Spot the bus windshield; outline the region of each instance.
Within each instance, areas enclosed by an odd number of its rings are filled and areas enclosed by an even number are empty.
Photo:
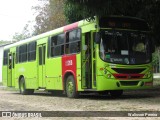
[[[148,32],[144,32],[136,31],[138,32],[133,31],[113,30],[102,30],[101,32],[100,51],[100,55],[101,59],[107,62],[113,63],[124,64],[143,64],[151,62],[151,58],[150,43],[150,37]]]

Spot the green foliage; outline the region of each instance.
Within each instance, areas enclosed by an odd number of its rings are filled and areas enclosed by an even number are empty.
[[[65,17],[63,13],[63,8],[64,4],[63,0],[48,0],[50,1],[45,1],[43,6],[38,5],[38,6],[32,8],[39,14],[36,17],[36,25],[34,27],[35,31],[34,32],[35,35],[43,33],[54,29],[65,25]]]
[[[152,61],[153,65],[158,65],[159,60],[158,55],[159,57],[158,53],[159,54],[158,48],[155,52],[154,54],[153,52],[153,56],[152,54],[153,58]]]
[[[13,39],[17,41],[23,40],[27,38],[23,33],[19,33],[17,32],[13,35]]]
[[[34,31],[32,35],[37,35],[54,29],[63,26],[67,23],[72,23],[79,20],[84,19],[95,16],[95,15],[100,17],[103,16],[113,15],[128,16],[138,17],[144,19],[150,24],[153,31],[153,35],[155,40],[156,45],[160,45],[160,33],[159,35],[160,27],[160,0],[44,0],[43,5],[39,5],[33,8],[36,12],[37,16],[35,20],[36,20],[36,24],[34,27]],[[31,35],[26,36],[26,32],[25,35],[17,34],[16,34],[14,38],[22,39],[27,37]],[[66,18],[67,22],[65,20]]]
[[[157,47],[155,51],[152,55],[152,57],[153,69],[155,73],[159,72],[159,66],[160,52],[160,47]]]
[[[125,15],[134,16],[136,14],[135,9],[138,10],[140,5],[142,4],[141,1],[131,0],[67,0],[65,3],[65,14],[69,21],[70,22],[74,22],[78,20],[85,18],[87,18],[91,16],[99,16],[116,15]],[[132,5],[131,3],[132,1]],[[75,18],[75,21],[74,20]]]
[[[30,33],[29,26],[29,24],[26,24],[25,27],[24,27],[22,32],[21,33],[17,33],[17,31],[14,36],[13,34],[13,40],[18,41],[26,39],[31,37],[32,35],[32,33]]]
[[[0,40],[0,45],[1,45],[9,43],[8,41]]]
[[[160,27],[160,0],[66,0],[65,3],[65,16],[66,16],[69,23],[71,23],[77,21],[81,19],[87,18],[93,16],[99,16],[118,15],[130,16],[142,18],[146,20],[151,26],[153,31],[154,38],[156,42],[156,45],[160,45],[160,33],[159,35]]]

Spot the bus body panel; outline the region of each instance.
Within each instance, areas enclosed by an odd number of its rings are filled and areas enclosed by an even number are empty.
[[[61,59],[63,58],[59,57],[55,57],[57,58],[50,58],[46,60],[46,82],[47,86],[46,89],[53,90],[62,90],[62,66]]]
[[[36,63],[38,62],[33,61],[35,62],[23,63],[17,64],[15,74],[16,72],[16,83],[19,83],[15,86],[18,86],[15,88],[19,88],[19,84],[20,76],[23,77],[24,77],[26,84],[26,88],[31,89],[36,89],[38,88],[37,73],[37,65]]]
[[[133,65],[123,65],[107,63],[105,62],[100,60],[100,58],[96,58],[98,59],[96,60],[100,62],[97,62],[97,91],[110,90],[130,89],[140,89],[151,88],[153,84],[153,77],[152,70],[152,66],[151,64]],[[143,71],[139,73],[134,74],[128,73],[130,72],[123,74],[115,72],[114,69],[120,69],[125,70],[125,69],[138,71],[142,69]],[[123,78],[115,78],[114,74],[120,75],[124,75]],[[131,76],[136,77],[138,78],[129,78],[126,76]],[[150,83],[149,85],[145,85],[145,83]],[[138,75],[142,75],[142,77],[140,76]],[[147,75],[148,77],[145,76]],[[99,54],[98,52],[97,54]]]
[[[82,72],[81,59],[81,53],[80,53],[76,55],[76,72],[77,86],[77,91],[83,91],[82,86]]]
[[[15,88],[19,88],[19,81],[21,77],[24,77],[27,89],[36,89],[43,88],[47,90],[65,90],[65,85],[66,75],[73,75],[75,80],[76,86],[76,91],[89,91],[87,90],[96,91],[116,90],[133,89],[147,89],[152,87],[153,79],[152,67],[151,63],[135,65],[120,64],[110,63],[105,61],[100,58],[100,44],[95,42],[95,33],[100,31],[100,28],[98,24],[97,18],[89,22],[85,20],[80,21],[57,29],[40,35],[5,47],[4,50],[9,50],[8,57],[8,63],[11,54],[12,62],[11,60],[12,66],[14,61],[14,69],[9,69],[9,64],[3,66],[3,84],[7,86],[15,86]],[[65,43],[67,38],[67,33],[78,28],[81,30],[81,34],[80,52],[74,53],[69,54],[64,52],[64,55],[55,56],[51,56],[48,52],[50,51],[49,42],[50,38],[63,33],[65,36]],[[26,61],[19,64],[16,59],[17,57],[16,48],[24,44],[28,44],[36,40],[36,60],[32,61]],[[131,71],[135,70],[133,74],[125,71]],[[123,73],[119,72],[119,68],[120,69],[124,70]],[[65,51],[66,42],[63,46]],[[141,72],[136,72],[136,70],[139,71]],[[89,54],[85,53],[88,52]]]
[[[76,61],[76,55],[74,54],[72,55],[68,55],[62,56],[62,70],[63,82],[65,86],[65,76],[67,73],[71,73],[74,77],[75,82],[76,86],[76,91],[78,86],[77,85],[77,79],[76,68],[77,68],[76,64],[77,66]]]
[[[110,79],[106,79],[106,77],[102,76],[98,76],[97,79],[98,79],[97,84],[97,91],[113,90],[126,90],[133,89],[131,90],[138,89],[146,89],[151,88],[151,84],[149,85],[147,85],[141,86],[142,82],[150,83],[152,81],[149,79],[145,79],[147,80],[142,79],[134,80],[126,80],[124,81],[124,80],[118,81],[120,80]],[[121,83],[122,81],[125,82],[126,82],[125,86],[121,85]],[[133,84],[136,82],[136,84],[134,85],[129,85],[130,84],[132,83],[133,81]],[[120,84],[120,87],[117,86],[117,83]],[[128,85],[127,84],[128,82]]]

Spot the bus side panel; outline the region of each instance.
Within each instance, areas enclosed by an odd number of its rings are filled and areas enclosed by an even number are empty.
[[[84,91],[82,89],[81,76],[82,78],[81,73],[81,54],[77,54],[76,57],[77,62],[76,60],[76,62],[77,66],[76,64],[77,68],[77,76],[76,74],[77,78],[78,91]]]
[[[4,86],[7,86],[7,66],[3,66],[2,69],[2,81]]]
[[[25,63],[21,63],[16,65],[16,73],[15,73],[17,81],[16,83],[16,87],[20,86],[19,85],[19,77],[22,76],[23,76],[25,80],[27,90],[28,89],[36,89],[38,88],[37,73],[37,66],[36,62],[27,62]]]
[[[65,78],[65,76],[67,73],[71,73],[73,76],[75,80],[76,88],[76,90],[78,90],[77,75],[77,70],[76,72],[77,68],[77,63],[76,59],[77,59],[75,54],[70,54],[72,55],[64,55],[62,58],[62,74],[63,78]],[[63,83],[64,81],[65,79],[63,79]],[[65,83],[64,84],[65,86]]]
[[[51,58],[46,60],[46,89],[58,90],[62,90],[62,68],[61,57],[54,57],[56,58]]]
[[[26,70],[25,75],[26,85],[28,89],[37,89],[38,87],[37,72],[37,62],[36,61],[34,62],[28,62],[25,66]]]

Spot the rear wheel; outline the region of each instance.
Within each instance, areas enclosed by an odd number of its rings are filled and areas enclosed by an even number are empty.
[[[71,75],[67,77],[66,84],[65,85],[67,97],[72,98],[77,98],[79,94],[78,93],[76,90],[76,86],[75,81],[73,75]]]
[[[119,97],[123,94],[123,90],[114,90],[110,91],[110,93],[111,97],[115,98]]]
[[[19,86],[20,94],[24,95],[33,94],[34,93],[34,89],[26,89],[26,86],[24,78],[22,77],[19,82]]]

